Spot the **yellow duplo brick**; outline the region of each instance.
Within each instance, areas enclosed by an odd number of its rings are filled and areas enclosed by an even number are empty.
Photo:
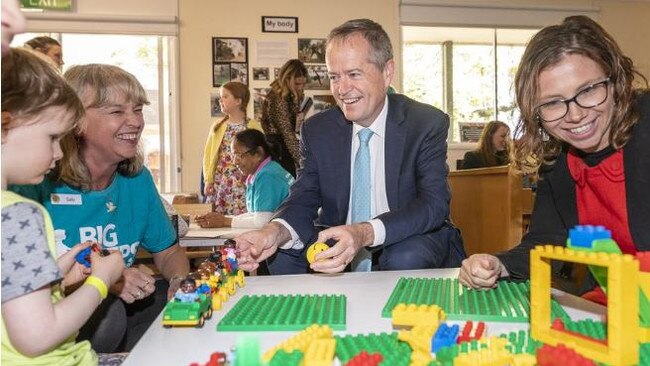
[[[433,359],[430,354],[429,352],[425,352],[413,350],[412,354],[411,352],[410,366],[428,366]]]
[[[332,338],[327,339],[316,339],[311,342],[310,343],[304,355],[303,362],[305,366],[331,366],[334,360],[336,341]]]
[[[264,354],[262,358],[266,362],[271,360],[277,350],[282,349],[288,353],[298,350],[305,353],[310,343],[317,339],[333,339],[333,331],[329,326],[323,325],[323,326],[315,324],[305,329],[294,336],[282,342],[266,352]]]
[[[471,352],[464,354],[460,354],[454,361],[454,366],[475,366],[479,365],[484,366],[509,366],[513,365],[513,360],[512,355],[508,351],[502,350],[496,352],[488,349],[482,349],[480,350]]]
[[[537,364],[537,360],[535,356],[530,354],[525,353],[521,354],[512,355],[512,362],[513,362],[512,366],[534,366]]]
[[[508,339],[499,337],[493,336],[490,337],[484,337],[480,339],[479,338],[479,343],[488,345],[488,349],[489,349],[493,351],[504,350],[507,344],[508,344]]]
[[[630,256],[613,253],[578,252],[560,247],[545,246],[542,250],[539,246],[530,252],[531,294],[531,338],[553,346],[559,343],[567,344],[578,353],[587,358],[602,363],[621,365],[633,365],[639,362],[639,343],[630,340],[641,339],[640,329],[629,325],[638,324],[639,310],[639,291],[630,291],[630,289],[638,288],[640,279],[639,270],[639,263]],[[607,271],[607,293],[608,297],[607,318],[607,344],[603,344],[569,334],[550,328],[551,311],[550,304],[550,295],[551,271],[550,264],[552,260],[580,263],[592,266],[604,267]]]
[[[446,317],[444,311],[437,305],[397,304],[392,312],[392,325],[398,327],[406,327],[421,324],[434,325],[438,326]]]
[[[437,325],[416,325],[409,331],[403,330],[398,333],[398,339],[399,339],[409,344],[413,350],[417,350],[425,352],[431,352],[431,339],[435,333],[438,327]]]

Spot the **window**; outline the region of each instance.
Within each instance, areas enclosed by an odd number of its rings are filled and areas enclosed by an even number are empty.
[[[512,87],[518,63],[525,48],[527,41],[538,30],[519,29],[432,27],[403,26],[403,67],[404,93],[413,99],[436,106],[450,115],[451,121],[449,142],[458,142],[460,138],[458,123],[465,122],[486,122],[497,119],[505,122],[514,127],[519,116],[514,106],[515,99]]]
[[[146,91],[151,105],[144,107],[145,127],[141,137],[141,141],[145,156],[145,163],[152,173],[155,183],[160,191],[175,191],[171,159],[171,124],[170,88],[169,45],[171,37],[163,36],[60,33],[44,34],[58,40],[62,44],[64,65],[63,71],[75,64],[104,63],[118,66],[135,75]],[[12,45],[17,46],[38,35],[32,33],[17,36]]]

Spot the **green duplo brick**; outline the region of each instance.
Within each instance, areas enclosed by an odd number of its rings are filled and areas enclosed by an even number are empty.
[[[456,279],[408,278],[400,278],[382,311],[382,317],[390,318],[393,308],[399,303],[412,304],[436,304],[444,310],[449,320],[496,321],[519,322],[528,322],[530,307],[530,285],[528,281],[519,283],[503,281],[499,283],[497,288],[490,290],[477,290],[466,288]],[[557,318],[568,319],[568,315],[556,301],[552,299],[552,317]]]
[[[222,331],[290,331],[301,330],[313,324],[328,325],[334,330],[346,330],[346,297],[342,295],[257,295],[253,296],[247,295],[242,298],[222,319],[217,326],[217,330]]]
[[[301,366],[303,357],[304,356],[302,352],[296,350],[290,353],[288,353],[282,349],[278,349],[280,350],[276,351],[273,357],[269,362],[268,366]]]

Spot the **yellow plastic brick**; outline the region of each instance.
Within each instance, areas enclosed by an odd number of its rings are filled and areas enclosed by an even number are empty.
[[[335,352],[336,341],[332,337],[327,339],[314,339],[309,345],[306,352],[305,351],[303,362],[304,366],[331,366],[333,363]]]
[[[266,362],[271,360],[277,350],[282,349],[288,353],[298,350],[305,353],[310,343],[317,339],[333,339],[333,330],[328,326],[323,326],[315,324],[310,326],[296,335],[286,340],[264,353],[262,358]]]
[[[433,336],[438,328],[438,325],[416,325],[410,330],[401,330],[398,334],[398,339],[405,342],[409,344],[414,351],[431,352],[431,340]]]
[[[633,365],[639,362],[639,343],[631,341],[640,339],[639,328],[629,325],[638,324],[639,310],[639,291],[630,291],[629,288],[639,288],[639,262],[631,256],[613,253],[576,251],[558,246],[537,246],[531,253],[531,337],[554,347],[559,343],[568,344],[578,353],[587,358],[603,363],[619,365]],[[599,343],[550,328],[551,320],[550,291],[552,260],[579,263],[604,267],[607,269],[607,290],[608,294],[607,325],[607,344]]]
[[[446,318],[444,311],[437,305],[398,304],[392,311],[392,320],[393,326],[400,327],[408,327],[420,324],[425,324],[439,326],[440,322]]]
[[[454,366],[475,366],[479,365],[484,366],[509,366],[513,364],[512,354],[505,350],[499,350],[495,351],[488,349],[482,349],[480,350],[458,355],[454,361]]]

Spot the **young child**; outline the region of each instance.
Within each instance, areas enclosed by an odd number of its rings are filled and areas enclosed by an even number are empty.
[[[77,332],[107,295],[107,288],[118,280],[124,267],[122,257],[117,250],[104,258],[94,251],[91,255],[91,274],[73,294],[64,298],[60,280],[66,275],[65,283],[74,283],[83,280],[87,275],[75,261],[75,256],[90,244],[78,244],[56,261],[54,231],[49,214],[41,205],[6,190],[9,184],[38,184],[62,155],[58,140],[71,130],[83,115],[84,109],[75,92],[51,66],[26,50],[10,49],[2,58],[2,137],[1,144],[2,176],[2,364],[9,365],[53,364],[80,365],[97,365],[97,356],[88,342],[75,343]]]
[[[226,116],[214,123],[210,130],[204,149],[203,166],[203,174],[205,181],[204,195],[207,201],[213,203],[215,211],[225,215],[238,215],[246,212],[245,191],[245,178],[234,162],[234,157],[231,148],[234,137],[237,133],[248,128],[261,129],[259,122],[247,118],[246,112],[250,97],[248,86],[239,82],[228,82],[222,86],[220,103],[221,109]]]

